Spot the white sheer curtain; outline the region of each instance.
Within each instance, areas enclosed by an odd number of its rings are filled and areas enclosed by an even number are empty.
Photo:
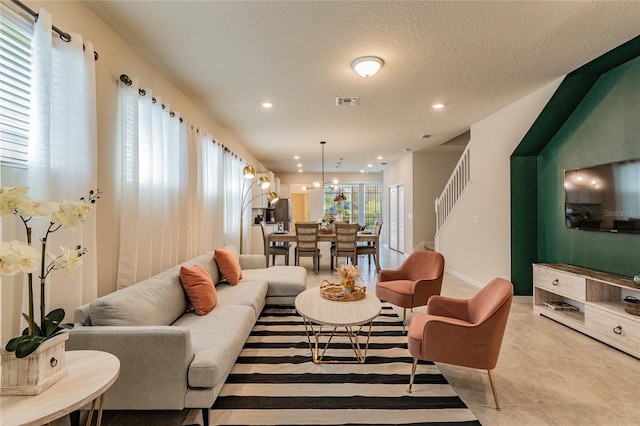
[[[196,191],[196,219],[192,233],[195,247],[194,255],[202,253],[224,245],[224,205],[224,149],[207,134],[201,135],[197,132],[197,158],[198,168]]]
[[[225,215],[224,219],[225,223],[224,245],[232,244],[240,249],[240,228],[241,206],[241,189],[243,176],[242,171],[245,165],[239,158],[229,152],[225,151],[224,160],[224,169],[225,179],[224,192],[225,200],[224,209]],[[244,219],[246,236],[249,228],[250,208],[248,213]],[[243,239],[246,242],[248,238]]]
[[[62,201],[66,197],[76,200],[97,188],[97,148],[96,125],[95,68],[92,44],[77,34],[71,32],[71,42],[64,42],[51,32],[52,16],[41,8],[34,29],[34,47],[31,110],[32,119],[29,138],[28,177],[29,195],[34,199]],[[97,297],[97,278],[96,213],[94,210],[85,224],[72,231],[61,229],[50,236],[47,251],[58,252],[58,246],[74,247],[80,244],[89,251],[82,257],[83,262],[69,278],[63,272],[54,272],[48,276],[46,289],[47,311],[61,307],[67,312],[67,321],[73,319],[69,314],[76,307]],[[33,241],[43,237],[48,223],[37,223],[33,220]],[[39,295],[39,286],[33,286]],[[24,299],[28,296],[25,290]],[[96,209],[100,208],[98,201]]]
[[[187,246],[189,214],[184,215],[184,208],[189,199],[188,190],[189,149],[188,132],[180,128],[186,125],[180,123],[178,116],[170,117],[168,106],[164,109],[159,98],[153,98],[149,89],[144,97],[139,95],[137,79],[129,86],[121,84],[121,147],[122,157],[120,240],[118,279],[118,288],[125,287],[175,265],[186,258],[189,253],[179,253],[179,248]]]

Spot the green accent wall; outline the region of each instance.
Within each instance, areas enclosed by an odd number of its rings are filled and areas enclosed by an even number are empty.
[[[564,170],[640,157],[640,57],[603,74],[571,116],[538,156],[537,166],[538,242],[538,262],[566,263],[597,270],[629,276],[640,273],[640,234],[612,233],[567,229],[565,225],[564,204],[565,198],[564,183]]]
[[[640,35],[567,75],[526,135],[511,155],[511,277],[517,295],[532,295],[532,263],[539,262],[565,263],[628,276],[640,273],[640,234],[615,234],[566,229],[564,219],[564,191],[563,182],[564,170],[614,161],[640,157]]]

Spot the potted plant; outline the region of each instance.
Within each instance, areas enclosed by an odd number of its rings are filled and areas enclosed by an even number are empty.
[[[29,305],[27,314],[23,313],[27,326],[20,335],[9,340],[2,352],[2,380],[0,388],[1,393],[37,394],[66,374],[64,367],[64,341],[69,337],[61,331],[72,328],[73,324],[62,324],[66,312],[61,307],[46,313],[45,298],[46,279],[53,270],[65,270],[67,277],[81,262],[81,256],[87,251],[79,245],[73,248],[61,247],[58,253],[47,253],[47,246],[51,234],[62,228],[73,229],[80,223],[84,222],[99,197],[100,191],[90,191],[88,198],[81,197],[77,202],[67,198],[62,202],[44,202],[32,199],[27,195],[29,188],[21,186],[0,187],[0,215],[14,215],[20,219],[25,229],[25,241],[15,240],[7,242],[0,242],[0,275],[27,273]],[[42,363],[28,356],[41,349],[50,351],[53,339],[59,341],[56,355],[50,358],[44,372],[36,371],[31,374],[11,374],[16,368],[42,370]],[[40,240],[39,250],[32,246],[32,220],[40,217],[50,223]],[[34,277],[36,273],[40,284],[40,323],[35,320]]]

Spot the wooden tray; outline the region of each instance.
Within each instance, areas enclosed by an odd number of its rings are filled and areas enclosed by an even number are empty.
[[[343,286],[339,285],[340,284],[331,283],[325,280],[321,284],[320,289],[320,293],[322,297],[329,300],[338,301],[356,301],[365,298],[366,294],[366,287],[355,286],[351,293],[343,293]]]

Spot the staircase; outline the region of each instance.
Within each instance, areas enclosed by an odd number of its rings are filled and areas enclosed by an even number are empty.
[[[436,225],[436,239],[441,230],[460,199],[470,185],[470,153],[469,146],[467,146],[450,177],[442,193],[435,201]]]

